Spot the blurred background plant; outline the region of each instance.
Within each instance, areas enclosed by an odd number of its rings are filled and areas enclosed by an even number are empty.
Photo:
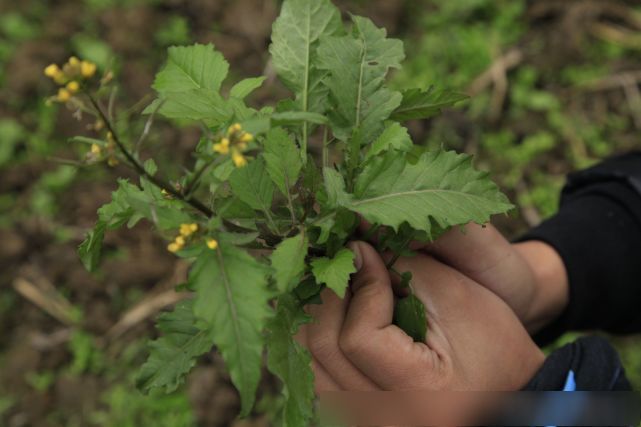
[[[133,387],[133,376],[145,357],[145,341],[153,332],[151,321],[161,309],[178,301],[172,288],[183,279],[186,267],[166,252],[165,246],[145,225],[107,235],[106,259],[99,274],[88,275],[77,258],[76,247],[95,219],[95,209],[107,200],[115,185],[114,176],[130,174],[122,165],[111,169],[85,168],[81,162],[89,147],[66,141],[71,135],[88,133],[89,120],[75,118],[62,105],[47,106],[45,101],[55,88],[41,73],[49,63],[61,63],[72,54],[95,62],[101,70],[113,69],[122,86],[112,95],[120,110],[119,123],[130,136],[140,134],[143,123],[127,128],[127,117],[137,114],[148,101],[153,75],[163,61],[167,45],[212,41],[231,63],[236,78],[272,73],[266,49],[279,2],[250,0],[25,0],[0,4],[0,426],[270,426],[273,384],[267,379],[261,388],[263,413],[242,421],[233,420],[240,404],[215,354],[208,355],[182,388],[170,395],[141,396]],[[565,174],[612,154],[638,147],[641,127],[641,8],[633,0],[447,0],[338,0],[343,11],[366,15],[406,42],[407,59],[404,69],[395,75],[393,84],[413,86],[443,85],[472,95],[470,102],[431,121],[409,124],[414,140],[477,154],[477,165],[488,170],[519,207],[513,216],[497,219],[497,225],[511,237],[554,213]],[[198,141],[196,129],[171,127],[156,123],[143,149],[152,150],[159,166],[169,171],[190,160],[189,153]],[[636,388],[641,390],[641,340],[633,337],[615,339]],[[270,79],[252,99],[259,106],[284,91]]]

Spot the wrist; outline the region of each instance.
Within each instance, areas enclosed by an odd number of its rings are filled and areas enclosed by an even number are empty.
[[[560,316],[567,305],[569,300],[569,288],[566,268],[561,257],[553,247],[542,241],[532,240],[513,244],[515,250],[522,256],[529,268],[534,281],[534,289],[532,301],[523,320],[528,332],[534,333],[540,330]]]

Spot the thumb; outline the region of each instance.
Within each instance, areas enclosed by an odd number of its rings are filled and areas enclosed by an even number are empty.
[[[352,363],[359,370],[385,391],[407,388],[407,384],[415,384],[418,378],[433,376],[434,364],[438,357],[432,357],[433,351],[422,343],[416,343],[398,327],[392,324],[394,305],[394,297],[390,277],[383,260],[371,245],[364,242],[353,242],[349,245],[356,255],[355,261],[358,272],[352,276],[351,287],[352,293],[339,340],[339,345],[343,353]]]
[[[389,274],[383,260],[373,247],[367,243],[361,242],[352,242],[348,245],[355,255],[355,264],[358,271],[353,276],[351,282],[351,290],[353,294],[350,304],[350,312],[359,313],[358,326],[370,329],[379,329],[392,323],[394,301],[394,297]]]

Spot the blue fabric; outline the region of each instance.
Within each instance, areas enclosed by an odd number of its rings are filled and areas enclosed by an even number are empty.
[[[563,388],[564,393],[565,392],[569,392],[576,391],[576,384],[575,375],[573,370],[570,370],[568,373],[565,384]],[[549,427],[557,427],[555,426],[546,426]]]
[[[576,384],[574,371],[570,370],[566,379],[565,385],[564,386],[563,391],[576,391]]]

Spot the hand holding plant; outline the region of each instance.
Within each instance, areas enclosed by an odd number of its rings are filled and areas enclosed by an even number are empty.
[[[123,138],[121,121],[116,125],[112,103],[103,101],[113,77],[107,71],[99,81],[84,61],[74,60],[61,69],[51,66],[46,72],[61,88],[55,100],[96,117],[97,138],[77,137],[75,141],[89,143],[88,162],[119,161],[133,168],[141,178],[137,184],[122,179],[110,202],[99,209],[97,224],[80,247],[80,256],[89,270],[98,266],[104,232],[125,225],[131,227],[144,218],[169,240],[168,250],[193,262],[184,291],[193,295],[157,320],[162,336],[150,344],[151,353],[137,380],[142,390],[177,388],[198,357],[214,346],[224,359],[233,382],[240,392],[243,416],[251,412],[260,375],[263,352],[267,350],[267,368],[283,381],[283,425],[306,426],[313,415],[313,378],[310,354],[293,339],[300,326],[312,320],[301,307],[320,301],[319,295],[327,288],[343,298],[354,267],[354,253],[345,247],[364,218],[378,235],[377,249],[407,256],[409,241],[431,241],[449,228],[470,222],[486,223],[492,214],[505,212],[512,207],[486,175],[473,169],[470,156],[444,151],[431,152],[412,143],[403,121],[426,118],[466,97],[448,90],[412,89],[399,92],[385,86],[389,70],[401,67],[404,46],[366,18],[353,16],[346,29],[338,10],[327,0],[285,0],[279,17],[274,24],[270,54],[279,78],[295,97],[256,110],[244,101],[264,81],[263,77],[248,78],[233,85],[227,94],[220,92],[230,66],[211,44],[169,48],[167,64],[157,75],[153,85],[158,97],[143,111],[150,119],[159,115],[173,121],[202,123],[204,131],[194,151],[195,166],[176,179],[167,180],[152,159],[140,159],[137,141]],[[422,299],[412,295],[399,301],[394,318],[415,340],[425,341],[425,314]],[[412,290],[411,275],[401,269],[396,272]]]

